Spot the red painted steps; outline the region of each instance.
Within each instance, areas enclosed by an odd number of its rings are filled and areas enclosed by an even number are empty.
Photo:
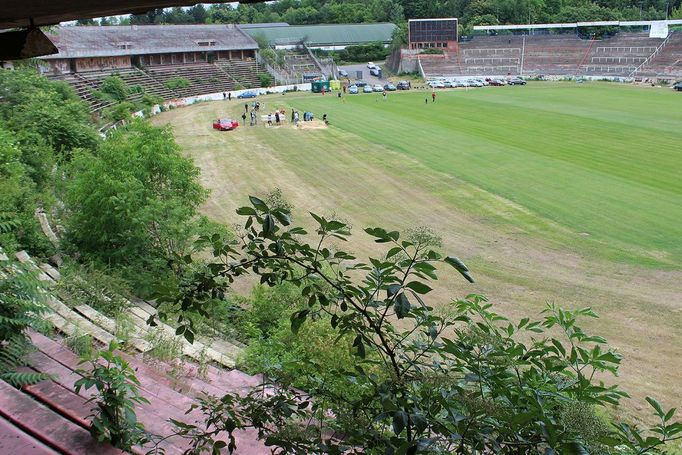
[[[87,430],[66,419],[57,413],[37,402],[27,395],[4,382],[0,382],[0,416],[28,434],[61,453],[71,455],[87,455],[91,454],[106,455],[119,455],[125,453],[107,444],[102,444],[93,439]]]
[[[236,371],[224,371],[210,366],[208,376],[212,380],[208,382],[196,377],[182,377],[183,381],[190,385],[185,391],[179,391],[165,374],[172,367],[160,362],[156,368],[146,364],[138,357],[120,353],[135,371],[141,383],[140,394],[151,401],[151,405],[142,405],[136,406],[138,418],[148,431],[161,436],[169,435],[172,429],[168,422],[169,418],[194,424],[203,417],[197,409],[188,414],[184,414],[194,402],[193,398],[203,393],[207,393],[219,396],[228,391],[241,391],[246,390],[258,382],[258,378]],[[29,391],[54,408],[75,414],[80,414],[83,419],[89,414],[89,404],[84,401],[90,397],[90,392],[82,391],[80,396],[72,392],[74,383],[79,377],[73,370],[78,368],[78,357],[66,347],[38,333],[31,333],[32,340],[39,351],[31,354],[32,365],[36,370],[57,375],[52,385],[46,385]],[[236,433],[239,454],[247,455],[267,454],[271,452],[259,441],[255,430]],[[177,453],[186,447],[186,442],[176,438],[172,438],[163,444],[168,454]],[[64,393],[58,393],[60,386]],[[82,406],[79,412],[77,406]],[[86,413],[83,407],[88,407]]]
[[[56,452],[41,442],[35,439],[31,436],[25,433],[4,419],[0,418],[0,453],[5,454],[28,455],[58,455],[58,452]]]

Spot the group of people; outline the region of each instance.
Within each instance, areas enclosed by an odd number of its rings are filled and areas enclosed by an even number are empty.
[[[256,126],[258,123],[258,114],[261,107],[261,103],[257,101],[252,101],[254,102],[244,104],[244,111],[241,116],[244,125],[248,116],[250,120],[250,126]],[[276,125],[278,126],[285,121],[286,115],[286,111],[284,108],[280,108],[267,114],[267,125],[270,126]],[[292,108],[291,113],[291,123],[297,127],[300,120],[300,113]],[[303,113],[303,122],[314,121],[314,114],[308,110]],[[328,125],[327,115],[324,113],[323,118],[324,123]],[[228,94],[224,94],[224,99],[230,99]]]

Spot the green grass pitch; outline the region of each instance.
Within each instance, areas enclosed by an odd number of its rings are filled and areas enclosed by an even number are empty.
[[[526,87],[490,87],[485,89],[438,91],[435,104],[425,92],[391,93],[385,102],[377,95],[350,95],[341,100],[333,96],[297,98],[292,104],[297,108],[328,114],[333,126],[413,157],[433,170],[449,174],[523,206],[543,219],[549,219],[575,232],[595,239],[592,249],[616,259],[660,265],[680,266],[682,262],[682,95],[667,89],[646,89],[600,84],[565,84],[559,88],[554,84],[532,84]]]

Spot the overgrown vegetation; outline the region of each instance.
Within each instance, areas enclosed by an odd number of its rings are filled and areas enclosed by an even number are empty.
[[[188,79],[180,77],[175,77],[167,80],[164,85],[170,90],[180,89],[184,88],[189,87],[190,83]]]
[[[652,397],[647,399],[662,422],[646,432],[620,423],[613,427],[598,416],[604,407],[618,404],[627,394],[618,387],[601,381],[617,373],[622,358],[601,337],[582,330],[581,319],[598,317],[590,308],[568,311],[549,304],[540,319],[525,318],[515,323],[497,313],[483,296],[471,295],[455,301],[437,313],[426,301],[440,263],[451,266],[468,281],[474,281],[465,263],[453,256],[444,257],[433,248],[440,242],[429,230],[419,229],[404,238],[397,232],[372,227],[364,231],[387,248],[383,256],[359,263],[354,256],[329,244],[332,239],[345,240],[351,233],[346,223],[312,214],[318,239],[310,244],[302,239],[308,232],[291,224],[289,211],[269,208],[264,201],[251,196],[251,206],[237,210],[246,218],[243,237],[237,246],[209,237],[200,241],[212,243],[215,262],[209,265],[210,275],[195,274],[194,285],[164,299],[190,313],[203,311],[203,304],[224,291],[235,278],[252,272],[273,289],[288,286],[297,297],[287,309],[293,335],[309,330],[297,345],[289,343],[290,357],[259,365],[273,377],[267,395],[256,389],[244,398],[234,394],[200,401],[207,422],[193,426],[176,422],[179,433],[197,447],[212,447],[219,432],[252,427],[279,453],[615,453],[621,450],[639,454],[655,452],[667,442],[682,438],[682,423],[672,421],[676,410],[665,411]],[[256,336],[269,340],[264,351],[284,353],[284,349],[271,343],[282,337],[267,321],[261,325],[255,319]],[[317,326],[322,323],[336,341],[336,348],[354,357],[336,355],[320,360],[321,353],[333,351],[327,344],[332,338]],[[179,320],[185,337],[193,339],[192,321]],[[307,390],[302,394],[289,387],[303,382]]]
[[[38,382],[47,379],[47,375],[29,371],[25,372],[18,371],[19,367],[25,366],[25,356],[31,351],[32,346],[26,330],[31,327],[39,327],[47,325],[41,318],[48,310],[44,303],[45,293],[44,287],[38,279],[35,271],[20,263],[10,259],[0,246],[0,379],[8,382],[18,387]],[[11,230],[18,224],[9,219],[0,217],[0,233]]]
[[[140,384],[132,369],[124,359],[114,353],[118,348],[117,342],[112,342],[107,349],[99,352],[96,358],[85,358],[80,363],[89,365],[89,369],[81,369],[77,371],[82,377],[75,382],[75,389],[78,394],[81,389],[88,390],[94,387],[98,393],[87,401],[94,402],[97,406],[92,410],[91,435],[101,442],[109,442],[113,445],[125,451],[130,451],[133,446],[144,444],[148,438],[141,423],[137,421],[135,410],[135,404],[150,403],[147,399],[141,396],[138,391]]]
[[[169,128],[156,128],[141,120],[135,120],[126,128],[112,132],[96,153],[84,150],[78,150],[67,169],[69,179],[66,184],[65,200],[69,209],[67,220],[68,238],[76,251],[95,264],[117,268],[138,292],[147,293],[154,282],[171,282],[183,273],[183,263],[177,260],[191,252],[191,239],[209,222],[197,216],[197,208],[205,199],[207,193],[198,182],[199,171],[189,159],[183,158]]]

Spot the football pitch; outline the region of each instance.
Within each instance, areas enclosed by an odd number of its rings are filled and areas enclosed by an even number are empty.
[[[353,225],[355,233],[348,247],[362,257],[380,251],[361,230],[367,225],[401,230],[425,224],[442,236],[445,252],[460,256],[470,267],[478,282],[472,287],[453,276],[438,284],[431,303],[446,305],[450,300],[472,292],[484,293],[507,316],[536,315],[548,300],[564,307],[592,306],[603,318],[586,326],[606,336],[626,357],[620,382],[639,399],[646,393],[660,397],[667,406],[674,406],[682,391],[679,374],[682,369],[682,154],[682,95],[669,89],[632,87],[600,83],[532,83],[524,87],[494,87],[438,91],[435,104],[427,91],[391,92],[384,101],[380,94],[336,95],[289,94],[260,97],[261,115],[280,107],[314,112],[317,120],[327,113],[330,127],[309,124],[302,128],[241,125],[235,132],[213,132],[210,121],[218,117],[240,118],[244,100],[204,103],[160,114],[154,122],[173,124],[179,144],[202,170],[202,182],[213,191],[204,213],[225,224],[239,221],[233,210],[246,202],[247,194],[263,194],[278,186],[295,207],[294,218],[307,226],[306,211],[334,214]]]

